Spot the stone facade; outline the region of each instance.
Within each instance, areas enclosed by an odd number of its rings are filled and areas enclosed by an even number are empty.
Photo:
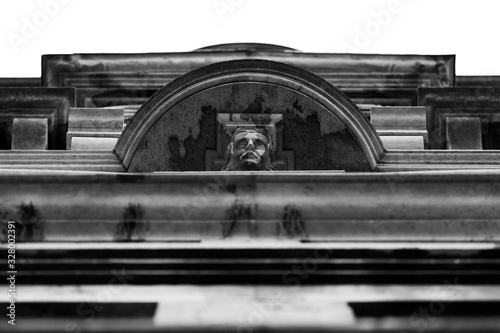
[[[208,48],[186,53],[123,55],[44,55],[41,83],[37,79],[0,80],[0,206],[2,250],[7,251],[11,225],[15,225],[17,268],[22,279],[17,306],[20,331],[85,331],[104,332],[173,330],[191,332],[325,330],[346,329],[353,332],[419,330],[424,326],[435,332],[454,332],[456,328],[478,332],[496,331],[500,325],[496,307],[500,302],[500,244],[500,145],[497,134],[498,103],[496,78],[455,77],[455,56],[315,54],[266,45],[242,44]],[[259,129],[272,144],[272,171],[222,171],[236,129]]]

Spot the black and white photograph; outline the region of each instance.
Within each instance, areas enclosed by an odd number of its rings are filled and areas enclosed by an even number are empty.
[[[206,333],[266,333],[337,332],[360,333],[500,333],[500,48],[498,44],[500,1],[489,0],[0,0],[0,304],[0,332],[43,333]]]

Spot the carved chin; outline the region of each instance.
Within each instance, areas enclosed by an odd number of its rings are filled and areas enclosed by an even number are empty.
[[[249,158],[243,160],[247,163],[252,164],[259,164],[261,160],[253,157],[249,157]]]

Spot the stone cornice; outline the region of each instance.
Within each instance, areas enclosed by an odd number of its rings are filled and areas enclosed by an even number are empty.
[[[500,241],[500,205],[500,172],[479,170],[448,172],[371,173],[354,174],[321,172],[263,172],[259,173],[203,172],[172,172],[161,174],[137,174],[53,175],[24,176],[0,175],[1,192],[0,209],[3,219],[19,221],[18,240],[31,241],[197,241],[230,240],[323,241]]]

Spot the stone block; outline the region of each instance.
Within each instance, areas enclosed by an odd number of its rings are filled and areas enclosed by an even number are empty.
[[[72,137],[71,142],[71,150],[107,150],[112,151],[116,144],[119,138],[101,137]]]
[[[390,129],[407,130],[426,130],[426,111],[425,107],[396,107],[387,106],[383,107],[371,107],[371,121],[373,125],[377,130],[380,129],[386,130]]]
[[[482,150],[482,142],[481,119],[478,117],[446,117],[446,143],[447,149]]]
[[[70,108],[69,112],[68,125],[69,129],[76,128],[103,129],[115,129],[120,131],[123,130],[124,122],[124,112],[123,108]]]
[[[43,109],[45,108],[23,108],[19,109],[6,109],[0,110],[0,150],[10,150],[12,146],[12,127],[14,118],[35,118],[39,119],[43,118],[47,119],[48,127],[49,149],[51,149],[51,143],[55,142],[57,130],[57,109],[53,108]]]
[[[48,122],[46,118],[14,118],[12,128],[12,150],[47,150],[48,146]]]
[[[80,151],[48,150],[44,151],[40,150],[18,151],[7,150],[5,151],[0,151],[0,174],[17,175],[30,175],[34,173],[39,174],[40,170],[49,174],[56,171],[61,172],[58,176],[65,175],[64,172],[121,172],[125,171],[116,155],[111,152],[99,150],[93,151]],[[31,180],[27,177],[29,183]]]
[[[114,143],[112,149],[116,143],[121,134],[121,131],[96,130],[78,129],[73,129],[67,133],[66,141],[67,145],[66,150],[78,150],[76,149],[93,150],[89,147],[97,146],[95,147],[105,147],[107,148],[95,148],[98,149],[108,149],[107,147],[110,146],[111,142],[110,140],[105,141],[99,140],[91,140],[94,139],[113,139]],[[79,148],[76,148],[75,144],[77,144]],[[99,142],[106,142],[103,144],[97,142]]]
[[[424,138],[421,136],[379,136],[386,150],[424,150]]]
[[[371,107],[371,122],[379,135],[386,149],[393,150],[407,150],[424,149],[427,145],[428,133],[426,129],[426,111],[425,107]]]
[[[112,150],[114,147],[124,128],[124,108],[71,108],[69,112],[69,119],[68,123],[69,127],[66,137],[67,146],[66,150]]]

